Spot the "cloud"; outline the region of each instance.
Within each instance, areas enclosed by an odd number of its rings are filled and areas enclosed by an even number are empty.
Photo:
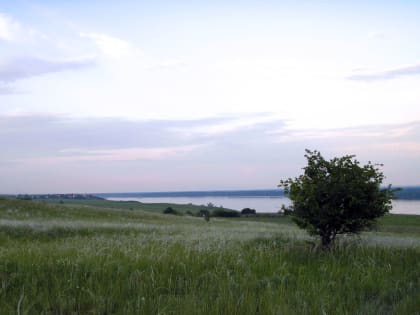
[[[13,88],[9,86],[5,85],[0,85],[0,95],[19,94],[18,93],[20,92],[18,92]]]
[[[180,146],[158,147],[150,148],[140,147],[116,149],[100,150],[65,149],[60,151],[63,156],[50,156],[32,159],[23,159],[23,161],[50,163],[75,162],[76,161],[128,161],[151,160],[160,160],[178,158],[186,155],[203,147],[203,145],[188,145],[186,146]]]
[[[282,157],[290,157],[293,153],[286,147],[273,146],[270,136],[265,137],[267,130],[272,129],[272,122],[262,121],[257,113],[252,121],[252,115],[235,116],[231,115],[192,120],[148,120],[140,121],[109,118],[73,118],[65,116],[47,115],[0,115],[0,147],[8,148],[0,154],[0,165],[11,165],[5,169],[0,169],[0,173],[9,186],[0,187],[4,191],[63,191],[75,189],[79,191],[161,189],[178,189],[182,187],[232,187],[249,184],[255,187],[264,187],[263,181],[266,175],[273,178],[266,182],[277,184],[276,172],[270,168],[278,166]],[[250,168],[259,174],[252,179],[252,183],[248,183]],[[231,129],[224,128],[230,122],[236,126]],[[224,130],[220,133],[213,131],[220,127]],[[261,168],[271,169],[265,173]],[[299,161],[294,155],[292,161]],[[277,127],[283,123],[276,121]],[[298,151],[300,156],[304,149]]]
[[[45,40],[49,38],[40,31],[36,29],[23,25],[10,16],[0,13],[0,42],[2,41],[19,43],[20,42],[26,42],[36,40]]]
[[[371,71],[373,72],[365,71],[358,71],[351,75],[347,77],[348,80],[365,81],[372,81],[387,80],[396,78],[401,76],[420,75],[420,63],[414,63],[416,64],[407,65],[388,69],[380,71]]]
[[[21,27],[19,23],[8,16],[0,13],[0,40],[9,41],[15,40],[17,35],[20,31]]]
[[[106,58],[120,61],[121,60],[125,61],[131,69],[138,68],[149,70],[161,70],[186,67],[187,63],[183,60],[178,58],[156,58],[150,55],[149,55],[133,43],[104,33],[79,33],[80,37],[90,40],[99,51],[101,56]]]
[[[408,124],[365,126],[351,128],[323,129],[290,129],[284,120],[263,114],[211,117],[206,119],[186,120],[145,120],[141,121],[107,118],[76,118],[52,115],[26,115],[0,116],[0,146],[9,148],[3,155],[9,159],[49,158],[55,157],[63,162],[77,161],[156,160],[198,153],[205,160],[222,161],[226,159],[256,161],[266,158],[270,160],[280,154],[285,154],[293,148],[299,148],[301,154],[305,148],[322,149],[329,151],[352,148],[358,148],[361,153],[373,146],[386,148],[396,143],[412,143],[420,143],[417,139],[420,135],[420,121]],[[414,151],[407,146],[403,146],[409,155]],[[344,150],[342,154],[358,152],[348,152]]]
[[[305,164],[304,148],[320,150],[326,158],[354,153],[362,163],[369,160],[385,164],[387,177],[389,173],[391,182],[418,184],[418,176],[420,145],[420,121],[408,124],[367,126],[352,128],[321,130],[291,130],[283,119],[260,114],[234,116],[230,115],[192,120],[145,120],[141,121],[109,118],[76,118],[54,115],[16,115],[0,116],[0,147],[5,148],[0,156],[0,174],[5,184],[0,190],[7,191],[63,191],[75,189],[79,191],[120,190],[172,190],[188,188],[205,189],[263,188],[274,187],[280,178],[297,176]],[[408,171],[401,171],[402,164]]]
[[[188,135],[194,134],[206,137],[217,136],[227,136],[228,134],[232,134],[238,131],[244,131],[248,129],[255,130],[256,126],[266,125],[274,122],[279,127],[284,127],[284,122],[277,117],[263,113],[255,113],[252,115],[240,115],[233,117],[226,116],[217,120],[207,121],[208,122],[203,121],[195,126],[191,126],[187,129],[181,127],[172,129],[176,132],[179,132]]]
[[[24,58],[15,58],[2,63],[0,63],[0,82],[11,82],[35,76],[46,75],[44,74],[73,70],[78,70],[87,68],[93,66],[95,63],[93,59],[89,58],[62,60],[53,60],[31,57],[26,57]]]
[[[346,146],[346,149],[350,151],[362,153],[365,155],[372,154],[373,151],[381,153],[385,155],[394,155],[403,153],[403,155],[411,156],[420,157],[420,142],[410,141],[402,140],[404,141],[395,141],[387,143],[375,143],[368,146]]]
[[[166,59],[162,60],[154,61],[148,62],[150,63],[146,65],[146,68],[152,70],[156,69],[160,69],[177,68],[186,66],[187,64],[184,60],[176,59]]]
[[[368,33],[368,38],[373,39],[384,39],[386,36],[384,32],[380,31],[372,31]]]
[[[135,47],[128,42],[124,40],[114,37],[101,33],[80,33],[81,38],[87,38],[93,41],[99,50],[107,57],[118,59],[125,57],[131,54],[136,51],[139,52]]]
[[[0,60],[0,83],[8,83],[27,78],[57,72],[83,69],[91,66],[95,64],[94,60],[90,58],[55,59],[26,56],[20,57],[12,56],[8,59]],[[24,44],[27,50],[32,50],[31,45],[43,45],[47,42],[39,42],[39,40],[45,40],[49,38],[38,30],[22,25],[10,16],[0,13],[0,42],[5,41],[7,45]],[[12,87],[5,85],[0,85],[0,95],[11,94],[18,94]]]
[[[60,156],[75,156],[116,155],[119,150],[129,150],[141,148],[147,149],[164,148],[171,148],[175,146],[184,147],[196,144],[197,138],[189,139],[172,132],[170,128],[183,125],[187,128],[197,123],[193,121],[172,122],[168,121],[130,121],[119,119],[103,119],[99,118],[91,119],[76,119],[64,116],[48,115],[29,115],[0,116],[0,145],[9,148],[8,152],[15,156],[42,156],[44,153],[49,156],[53,154]]]
[[[414,132],[418,127],[419,123],[407,123],[409,124],[395,125],[384,125],[364,126],[345,128],[323,129],[290,129],[270,132],[273,134],[279,134],[279,140],[285,142],[295,141],[298,139],[316,140],[329,139],[395,139],[406,137]]]
[[[278,121],[272,122],[257,115],[254,119],[247,117],[216,117],[194,120],[180,120],[176,121],[162,120],[128,121],[130,120],[97,118],[91,119],[76,119],[64,116],[46,115],[11,115],[7,116],[0,116],[0,146],[9,148],[8,152],[15,157],[51,155],[73,157],[77,155],[91,159],[101,156],[103,161],[108,156],[115,157],[123,153],[128,156],[139,157],[143,154],[150,157],[170,156],[170,152],[189,152],[196,148],[209,144],[232,143],[242,145],[247,142],[263,142],[262,137],[267,129],[271,129],[271,123],[275,123],[277,127],[283,123]],[[231,124],[233,128],[226,128]],[[217,132],[220,127],[221,131]]]

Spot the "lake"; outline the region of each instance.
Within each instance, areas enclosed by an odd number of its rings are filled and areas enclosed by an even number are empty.
[[[285,197],[239,197],[217,196],[185,197],[176,197],[173,196],[169,197],[107,197],[108,200],[123,201],[136,201],[144,203],[165,203],[184,204],[205,205],[210,203],[214,205],[237,210],[241,210],[244,208],[250,208],[255,209],[258,213],[265,212],[274,213],[279,211],[282,205],[290,205],[290,200]],[[393,203],[393,208],[391,213],[400,214],[413,214],[420,215],[420,200],[395,200]]]

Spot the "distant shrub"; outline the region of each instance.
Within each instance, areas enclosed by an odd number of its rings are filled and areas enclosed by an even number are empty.
[[[241,210],[241,214],[244,215],[254,215],[256,214],[256,210],[254,209],[249,208],[245,208]]]
[[[210,214],[210,212],[209,211],[205,209],[201,209],[199,212],[199,216],[203,217],[205,216],[209,216]]]
[[[188,215],[193,216],[193,213],[192,212],[188,210],[188,212],[187,210],[185,214]]]
[[[205,219],[205,221],[208,221],[206,222],[210,221],[210,213],[209,211],[205,209],[201,209],[199,212],[199,215]]]
[[[22,200],[31,201],[32,199],[32,197],[28,195],[21,195],[17,196],[17,199]]]
[[[168,214],[177,215],[178,213],[176,210],[171,207],[167,207],[163,212],[163,214]]]
[[[219,208],[212,211],[212,216],[215,217],[239,217],[240,215],[241,214],[237,211],[233,210],[228,210],[223,208]]]

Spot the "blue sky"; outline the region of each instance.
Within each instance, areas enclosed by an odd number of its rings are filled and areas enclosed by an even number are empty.
[[[417,185],[420,168],[420,75],[420,4],[416,1],[211,1],[120,1],[0,1],[0,144],[3,150],[0,160],[0,193],[140,191],[172,190],[274,188],[281,178],[299,175],[305,162],[303,156],[305,148],[320,150],[328,157],[355,153],[362,162],[370,160],[383,163],[388,182],[400,185]]]

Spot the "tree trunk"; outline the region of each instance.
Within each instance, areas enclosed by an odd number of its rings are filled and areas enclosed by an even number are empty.
[[[322,235],[321,236],[322,249],[325,250],[329,250],[335,239],[336,234],[332,232],[328,232]]]

